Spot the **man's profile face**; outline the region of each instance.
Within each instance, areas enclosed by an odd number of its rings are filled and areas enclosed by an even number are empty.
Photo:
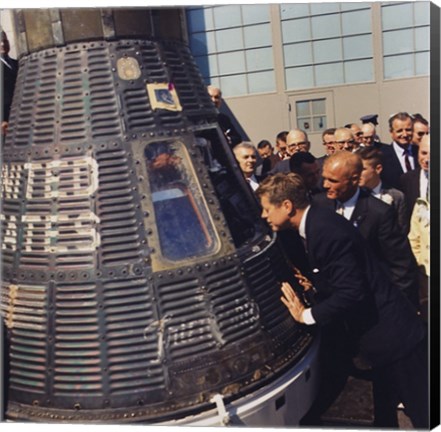
[[[362,187],[366,187],[370,189],[375,188],[378,184],[380,180],[380,173],[379,168],[375,166],[373,162],[368,160],[362,160],[363,168],[362,172],[360,176],[360,180],[359,185]]]
[[[271,203],[267,194],[265,194],[260,197],[260,199],[262,210],[261,217],[267,221],[273,231],[280,231],[289,228],[289,213],[284,205],[276,205]]]
[[[395,119],[392,124],[391,130],[390,131],[393,141],[400,145],[407,145],[411,142],[413,135],[413,127],[411,118],[408,118],[404,120]]]
[[[322,176],[324,180],[323,185],[326,190],[327,196],[330,199],[335,200],[339,200],[340,202],[344,202],[351,198],[355,193],[358,187],[359,179],[359,175],[356,175],[349,167],[338,161],[332,161],[334,162],[324,164]]]

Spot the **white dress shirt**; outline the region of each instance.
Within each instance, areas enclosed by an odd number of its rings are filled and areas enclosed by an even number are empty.
[[[428,181],[428,172],[422,169],[421,168],[420,174],[419,187],[419,191],[420,195],[418,195],[424,199],[428,198],[427,197]]]
[[[250,185],[253,191],[254,191],[259,187],[259,183],[258,183],[256,178],[253,173],[253,175],[250,177],[246,178],[246,179]]]
[[[358,187],[357,190],[355,194],[348,200],[342,203],[338,201],[337,202],[337,209],[339,206],[339,204],[343,204],[344,209],[343,216],[349,221],[351,217],[358,199],[360,193],[360,189]]]
[[[308,213],[311,206],[309,205],[305,210],[302,216],[299,227],[299,234],[302,239],[305,244],[306,242],[306,228],[305,230],[307,213]],[[304,309],[302,313],[302,318],[305,324],[310,325],[316,324],[315,323],[315,321],[313,317],[311,312],[311,308]]]

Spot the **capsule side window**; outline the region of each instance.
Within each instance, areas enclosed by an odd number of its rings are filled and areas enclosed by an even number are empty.
[[[220,244],[198,181],[185,146],[180,141],[162,141],[150,143],[144,151],[151,194],[152,203],[155,215],[157,233],[162,257],[169,261],[176,261],[209,255],[218,252]]]

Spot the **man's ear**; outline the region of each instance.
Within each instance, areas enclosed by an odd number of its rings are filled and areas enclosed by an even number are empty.
[[[351,176],[352,182],[353,184],[357,184],[358,185],[360,181],[361,175],[360,173],[355,173]]]
[[[282,202],[282,206],[285,210],[287,215],[290,216],[291,216],[295,213],[295,209],[292,202],[289,200],[287,199]]]
[[[382,170],[383,172],[383,168],[382,164],[377,164],[375,168],[375,170],[377,174],[381,174]]]

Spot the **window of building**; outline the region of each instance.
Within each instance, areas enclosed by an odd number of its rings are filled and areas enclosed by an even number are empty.
[[[430,2],[403,2],[401,3],[385,3],[381,5],[382,31],[384,74],[385,79],[415,76],[422,75],[428,75],[430,70]]]
[[[207,84],[211,84],[221,88],[224,96],[241,95],[275,91],[276,86],[275,79],[270,18],[270,5],[260,4],[256,5],[229,5],[190,7],[186,12],[190,47],[204,79]]]
[[[326,111],[326,99],[322,98],[318,99],[301,101],[296,101],[296,113],[297,127],[304,130],[308,133],[321,132],[327,128]]]
[[[286,90],[292,90],[339,84],[374,81],[373,62],[373,50],[371,20],[371,7],[369,3],[360,3],[303,3],[281,4],[280,9],[286,86]]]

